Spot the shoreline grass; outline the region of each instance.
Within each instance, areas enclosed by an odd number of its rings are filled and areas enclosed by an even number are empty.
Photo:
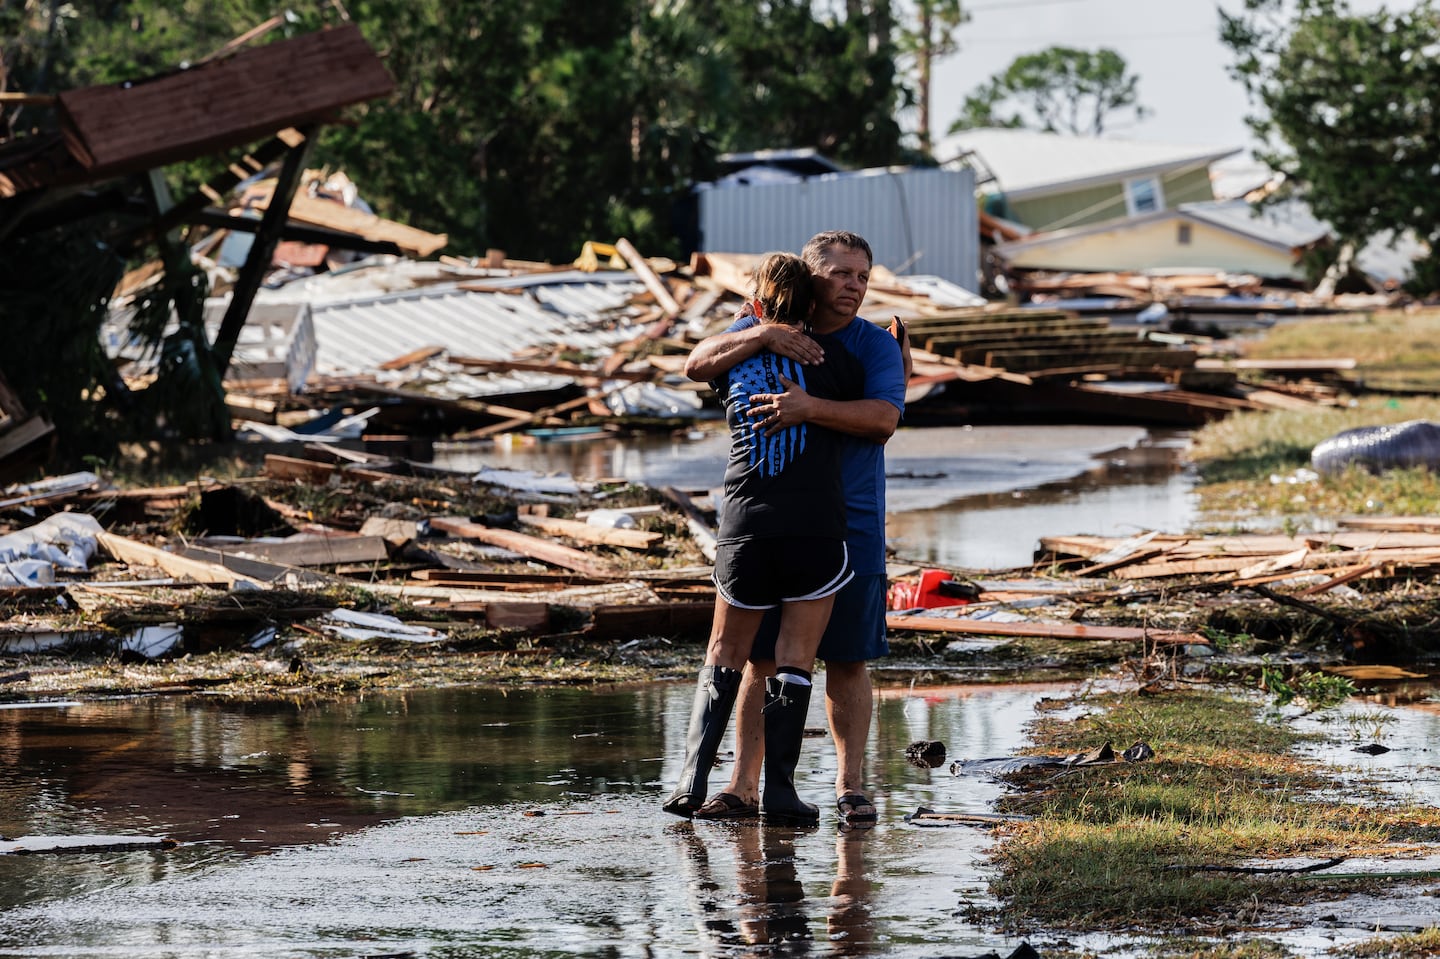
[[[1077,720],[1043,716],[1031,728],[1038,751],[1068,753],[1110,740],[1120,749],[1139,739],[1156,749],[1156,758],[1141,764],[1028,772],[1012,778],[1019,791],[1005,800],[1003,809],[1036,817],[1014,826],[993,854],[1000,871],[992,886],[1003,904],[997,918],[1004,927],[1126,932],[1142,929],[1205,935],[1242,927],[1258,902],[1294,902],[1366,888],[1364,880],[1331,881],[1216,871],[1256,859],[1301,856],[1321,858],[1384,849],[1397,843],[1440,839],[1440,811],[1380,801],[1348,802],[1327,798],[1335,784],[1320,768],[1291,756],[1292,748],[1307,737],[1261,716],[1259,700],[1209,691],[1168,692],[1158,696],[1112,695],[1088,700],[1095,711]]]

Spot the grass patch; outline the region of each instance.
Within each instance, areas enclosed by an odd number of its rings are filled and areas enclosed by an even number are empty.
[[[1156,758],[1146,763],[1071,770],[1057,776],[1053,769],[1032,770],[1013,778],[1021,790],[1004,802],[1008,811],[1031,814],[1035,819],[1017,825],[995,854],[1001,872],[995,882],[1007,925],[1116,930],[1183,927],[1210,930],[1232,927],[1258,901],[1296,900],[1317,893],[1316,886],[1277,876],[1205,871],[1201,866],[1232,866],[1249,859],[1289,856],[1332,856],[1355,850],[1375,850],[1416,830],[1440,825],[1440,812],[1319,800],[1317,794],[1332,784],[1313,767],[1289,755],[1302,736],[1284,725],[1261,720],[1259,701],[1201,693],[1177,693],[1154,697],[1108,697],[1093,701],[1098,710],[1075,721],[1043,716],[1032,729],[1040,752],[1073,752],[1109,740],[1119,748],[1143,739],[1156,749]]]
[[[1440,928],[1432,927],[1419,932],[1406,934],[1395,937],[1381,937],[1368,940],[1335,951],[1334,955],[1364,957],[1368,959],[1406,959],[1440,955]]]
[[[1259,517],[1276,518],[1273,524],[1290,533],[1309,530],[1317,517],[1332,518],[1336,515],[1426,515],[1440,496],[1440,475],[1423,468],[1399,469],[1375,475],[1358,468],[1316,478],[1308,474],[1311,450],[1319,442],[1342,431],[1363,426],[1391,424],[1417,419],[1440,420],[1440,399],[1366,397],[1350,408],[1320,407],[1316,409],[1237,414],[1203,427],[1192,436],[1191,456],[1200,471],[1199,508],[1206,525],[1223,527]]]
[[[1360,378],[1369,386],[1396,389],[1440,389],[1440,311],[1426,310],[1415,312],[1389,311],[1366,315],[1353,315],[1322,319],[1311,318],[1277,325],[1245,349],[1245,357],[1266,359],[1287,358],[1345,357],[1357,360]]]

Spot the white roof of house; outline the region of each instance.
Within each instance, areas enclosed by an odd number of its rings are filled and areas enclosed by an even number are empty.
[[[995,178],[994,184],[982,184],[982,189],[1002,193],[1012,198],[1037,197],[1158,172],[1168,172],[1190,166],[1205,167],[1215,161],[1239,153],[1243,148],[1168,144],[1010,129],[983,128],[962,131],[942,139],[933,152],[943,165],[973,153]]]

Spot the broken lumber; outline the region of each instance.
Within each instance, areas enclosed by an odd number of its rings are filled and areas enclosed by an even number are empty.
[[[169,575],[201,582],[220,582],[232,587],[243,584],[255,587],[262,586],[259,582],[216,563],[180,555],[107,532],[96,534],[100,545],[115,559],[126,564],[159,568]]]
[[[1096,626],[1071,623],[1045,622],[1000,622],[939,617],[895,615],[885,617],[889,629],[925,632],[949,632],[981,635],[1095,641],[1140,641],[1166,645],[1209,645],[1209,641],[1200,635],[1186,632],[1127,627]]]
[[[681,510],[687,521],[687,525],[701,552],[713,562],[716,556],[717,548],[716,532],[688,494],[674,487],[666,486],[659,491]]]
[[[613,578],[616,572],[606,564],[579,550],[515,531],[496,529],[455,517],[432,517],[429,522],[431,527],[456,537],[475,540],[508,549],[537,560],[597,578]]]
[[[655,298],[667,318],[673,318],[681,313],[681,307],[664,283],[630,241],[624,237],[615,242],[615,247]]]
[[[592,639],[628,639],[640,636],[673,636],[689,634],[709,634],[714,618],[714,602],[674,602],[653,604],[600,605],[593,608],[591,621],[584,629],[585,636]]]
[[[517,519],[521,524],[544,530],[549,533],[584,542],[643,551],[650,549],[663,539],[663,534],[632,529],[593,526],[579,521],[521,514]]]
[[[389,557],[386,540],[380,536],[332,536],[274,542],[247,542],[219,547],[219,553],[256,558],[267,562],[300,567],[337,565],[345,563],[366,563],[387,561]]]

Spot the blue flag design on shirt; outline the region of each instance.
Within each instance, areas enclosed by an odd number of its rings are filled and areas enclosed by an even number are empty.
[[[741,362],[729,372],[727,402],[732,404],[741,423],[751,422],[747,414],[752,407],[751,395],[783,392],[784,388],[779,379],[784,376],[802,389],[806,387],[803,367],[794,360],[766,351]],[[761,474],[767,476],[779,475],[805,448],[807,434],[805,423],[787,427],[773,436],[765,436],[756,419],[751,429],[740,431],[735,442],[745,445],[749,465],[758,467]]]

